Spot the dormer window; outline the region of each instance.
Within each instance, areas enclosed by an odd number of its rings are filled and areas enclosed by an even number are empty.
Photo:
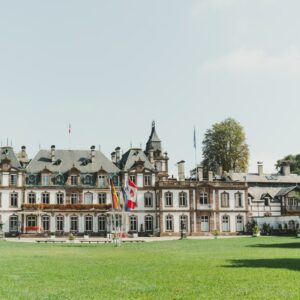
[[[151,175],[147,174],[145,175],[144,176],[144,186],[151,186]]]
[[[11,174],[10,177],[10,185],[17,185],[17,175],[15,174]]]
[[[129,177],[131,181],[135,184],[136,184],[136,175],[130,175]]]
[[[73,186],[77,186],[78,184],[78,176],[76,175],[72,175],[71,178],[71,185]]]
[[[42,186],[49,186],[49,175],[47,174],[43,174],[42,177]]]
[[[105,175],[99,175],[98,177],[98,181],[99,187],[103,188],[106,187],[106,182],[107,184],[106,177]]]

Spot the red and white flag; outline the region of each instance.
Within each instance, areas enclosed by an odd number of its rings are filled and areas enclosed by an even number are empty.
[[[137,186],[132,180],[128,179],[127,196],[127,209],[132,210],[136,208],[137,200],[137,196],[138,188]]]

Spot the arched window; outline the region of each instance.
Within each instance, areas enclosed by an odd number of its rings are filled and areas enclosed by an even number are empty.
[[[166,218],[166,231],[174,231],[173,216],[171,215],[167,215]]]
[[[244,231],[244,224],[243,217],[239,215],[236,217],[236,230],[237,232],[241,232]]]
[[[86,192],[88,193],[85,193],[84,199],[84,203],[87,204],[93,204],[93,194],[90,192]]]
[[[48,215],[44,215],[43,217],[42,215],[42,221],[43,231],[50,231],[50,217]]]
[[[179,229],[180,231],[183,230],[187,231],[188,229],[188,216],[184,215],[182,215],[180,216],[180,220]]]
[[[9,231],[12,232],[17,232],[18,230],[18,217],[14,215],[12,215],[11,217],[10,215],[9,222]]]
[[[131,232],[137,232],[138,228],[137,220],[137,216],[136,216],[133,215],[129,217],[129,220],[130,228],[129,228]]]
[[[166,207],[170,207],[173,206],[173,194],[170,192],[166,192],[165,195],[165,205]]]
[[[145,215],[145,231],[148,232],[153,232],[153,217],[151,215],[147,215],[146,217]]]
[[[34,192],[30,192],[28,195],[28,203],[31,204],[36,204],[36,194]]]
[[[85,216],[85,231],[88,232],[92,232],[93,230],[93,217],[89,215]]]
[[[56,231],[61,232],[65,231],[64,230],[64,217],[60,215],[56,217]]]
[[[235,192],[235,207],[238,208],[242,208],[243,206],[243,199],[242,194],[241,192],[237,192],[236,194]]]
[[[145,203],[144,203],[145,205],[143,206],[148,207],[153,207],[153,200],[152,193],[148,192],[144,194],[144,199]]]
[[[227,232],[231,231],[230,230],[230,219],[228,215],[224,215],[222,218],[222,231]]]
[[[179,193],[179,206],[186,207],[187,205],[187,193],[182,191],[182,192]]]
[[[98,231],[101,232],[105,232],[106,230],[106,216],[104,215],[100,215],[98,218]]]
[[[227,192],[223,192],[221,195],[221,207],[226,208],[230,207],[229,206],[229,194]]]
[[[71,216],[70,221],[70,231],[73,232],[77,232],[78,230],[78,216]]]
[[[208,195],[206,192],[200,192],[200,205],[207,205],[209,204],[209,200]]]

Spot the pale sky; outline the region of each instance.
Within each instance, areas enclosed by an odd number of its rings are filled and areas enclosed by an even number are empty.
[[[299,18],[300,0],[278,0],[153,0],[149,1],[133,0],[105,1],[97,0],[7,1],[1,0],[0,5],[0,98],[1,107],[0,138],[4,146],[8,137],[16,149],[25,144],[31,157],[37,152],[40,146],[47,149],[54,143],[58,148],[69,149],[68,124],[72,124],[71,148],[87,149],[92,145],[101,145],[101,149],[108,157],[117,145],[126,151],[131,144],[144,147],[150,132],[152,119],[156,121],[158,134],[170,156],[170,170],[175,170],[175,163],[183,159],[187,162],[187,171],[194,165],[193,129],[196,125],[198,149],[197,156],[201,160],[201,144],[204,133],[212,124],[232,116],[244,126],[251,152],[250,171],[255,171],[257,161],[263,161],[267,172],[273,171],[276,160],[287,154],[300,152],[300,140],[298,136],[300,125],[300,59]]]

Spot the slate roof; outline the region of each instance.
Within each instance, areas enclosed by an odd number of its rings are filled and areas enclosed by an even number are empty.
[[[13,168],[17,169],[21,169],[22,167],[15,154],[12,147],[1,147],[0,150],[0,161],[6,159],[10,160],[10,163]]]
[[[230,176],[233,181],[239,181],[251,183],[288,183],[295,184],[299,183],[300,185],[300,176],[296,174],[285,175],[277,174],[265,174],[261,175],[254,173],[234,173]]]
[[[279,191],[276,196],[276,197],[283,196],[287,195],[288,193],[296,189],[299,189],[299,187],[295,186],[294,187],[284,188]]]
[[[154,169],[143,150],[138,148],[135,148],[128,150],[122,157],[120,162],[120,166],[121,170],[126,171],[130,170],[134,165],[136,162],[140,161],[144,162],[144,167],[151,170],[155,170]]]
[[[155,126],[155,122],[152,123],[152,128],[151,133],[149,137],[148,141],[146,145],[146,153],[149,153],[150,149],[151,150],[158,151],[156,150],[162,151],[161,145],[161,141],[158,136],[156,132]]]
[[[35,157],[29,164],[27,167],[27,172],[32,173],[38,173],[46,168],[50,171],[54,173],[63,173],[67,172],[74,167],[78,169],[82,173],[93,173],[98,172],[101,168],[108,173],[116,173],[120,171],[118,167],[107,158],[103,153],[99,151],[95,151],[95,160],[92,164],[91,157],[91,150],[55,150],[55,163],[52,163],[50,150],[40,150]]]

